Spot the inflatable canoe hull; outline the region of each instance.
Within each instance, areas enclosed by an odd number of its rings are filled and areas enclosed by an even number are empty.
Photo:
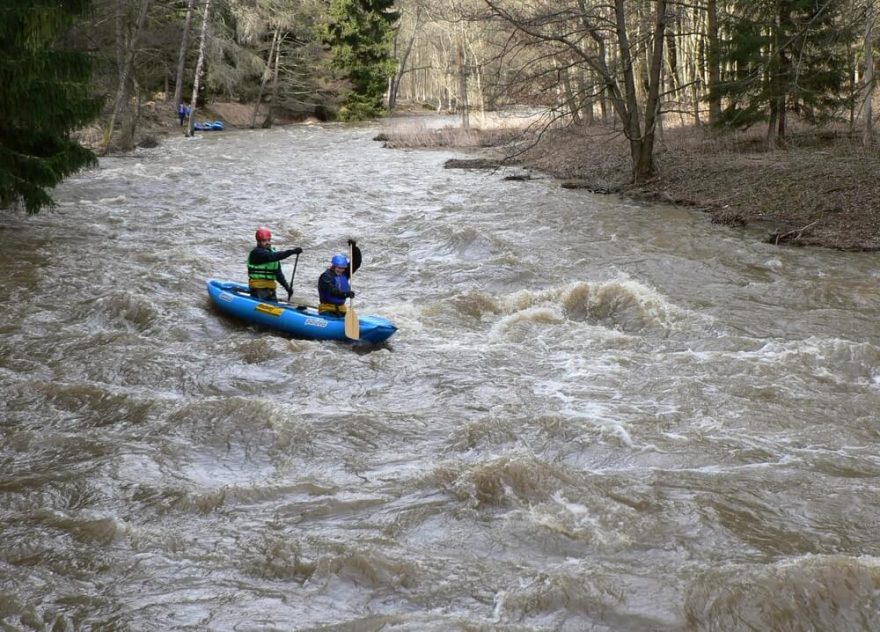
[[[207,121],[205,122],[197,122],[193,124],[193,129],[200,131],[208,131],[215,130],[220,131],[224,130],[224,123],[221,121]]]
[[[320,315],[314,307],[298,306],[285,302],[261,301],[250,296],[247,285],[223,280],[212,279],[207,282],[208,294],[215,307],[225,314],[246,322],[289,334],[299,338],[319,340],[349,340],[345,335],[344,316]],[[360,342],[381,343],[393,335],[397,328],[390,321],[378,316],[368,315],[358,317],[360,328]]]

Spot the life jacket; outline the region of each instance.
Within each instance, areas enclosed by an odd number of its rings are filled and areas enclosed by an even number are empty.
[[[344,306],[346,300],[345,296],[335,296],[319,289],[319,312],[332,311],[338,313],[345,313],[346,310]],[[349,277],[345,275],[336,275],[334,272],[334,281],[338,289],[343,293],[347,293],[350,289]]]
[[[249,255],[247,264],[248,270],[249,287],[255,289],[276,289],[276,279],[277,273],[280,268],[280,261],[272,261],[259,264],[251,264]],[[269,250],[275,252],[275,247],[270,247]]]

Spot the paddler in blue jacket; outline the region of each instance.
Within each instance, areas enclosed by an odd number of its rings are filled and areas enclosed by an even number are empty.
[[[277,251],[271,246],[272,234],[268,228],[261,227],[256,230],[255,235],[257,246],[250,252],[247,263],[250,295],[254,297],[263,300],[277,301],[276,290],[276,283],[280,283],[291,295],[292,289],[287,282],[281,269],[280,261],[292,255],[298,255],[302,253],[302,248],[298,247],[281,251]]]
[[[344,315],[347,310],[345,304],[346,298],[354,298],[355,294],[350,288],[350,276],[360,267],[362,259],[360,250],[353,239],[349,239],[348,243],[351,249],[353,261],[343,254],[337,254],[332,257],[330,267],[321,274],[318,281],[319,305],[319,313]]]

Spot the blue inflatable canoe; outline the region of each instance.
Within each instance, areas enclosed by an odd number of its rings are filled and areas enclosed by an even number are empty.
[[[207,289],[212,302],[221,312],[244,321],[302,338],[320,340],[348,340],[345,335],[344,317],[332,315],[320,315],[315,308],[308,306],[299,306],[284,302],[261,301],[250,296],[247,285],[228,281],[212,279],[207,281]],[[396,326],[382,317],[370,315],[359,317],[360,335],[359,342],[380,343],[386,340],[396,332]]]
[[[194,130],[206,131],[215,130],[219,131],[224,130],[224,122],[217,120],[214,121],[196,122],[192,125]]]

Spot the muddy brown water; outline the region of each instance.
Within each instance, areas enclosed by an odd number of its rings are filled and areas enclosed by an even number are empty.
[[[373,140],[380,127],[302,126],[269,131],[208,133],[102,162],[56,189],[57,208],[32,217],[7,213],[0,220],[0,424],[0,621],[4,630],[875,630],[880,620],[880,420],[880,347],[877,255],[773,247],[751,233],[712,225],[698,212],[563,189],[554,180],[503,181],[505,173],[442,169],[454,151],[389,151]],[[349,236],[358,238],[366,262],[354,280],[358,312],[384,315],[400,327],[388,345],[372,348],[289,339],[232,321],[211,309],[204,286],[209,277],[243,280],[254,228],[263,224],[274,229],[277,246],[303,246],[294,285],[298,296],[314,300],[316,278]]]

